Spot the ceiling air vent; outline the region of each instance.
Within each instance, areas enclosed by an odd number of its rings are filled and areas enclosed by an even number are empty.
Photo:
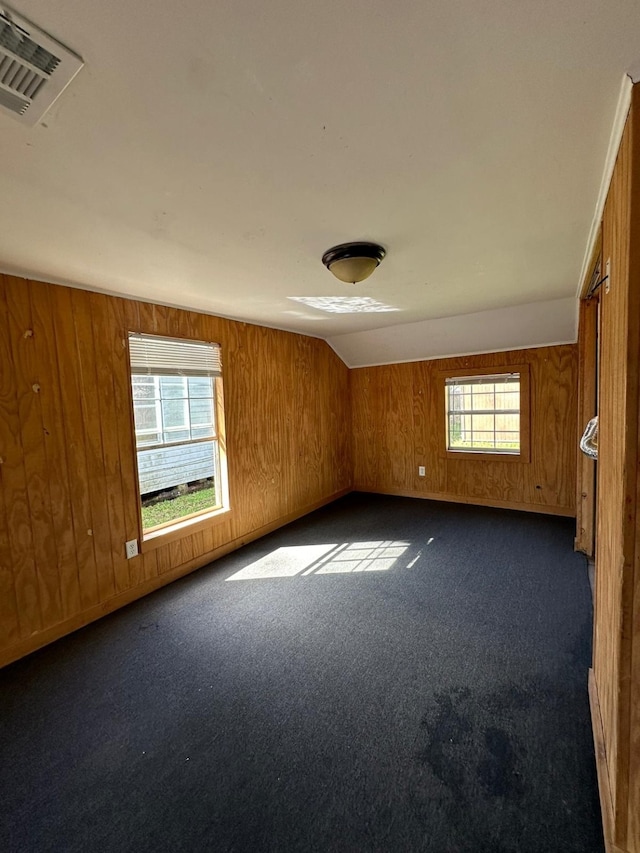
[[[46,112],[84,64],[82,59],[6,6],[0,5],[0,108],[25,124],[34,125]]]

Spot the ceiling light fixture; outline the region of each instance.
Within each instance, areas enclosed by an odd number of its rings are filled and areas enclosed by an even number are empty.
[[[363,281],[370,276],[386,255],[385,249],[378,244],[366,242],[351,242],[335,246],[325,252],[322,258],[324,264],[336,278],[345,283],[355,283]]]

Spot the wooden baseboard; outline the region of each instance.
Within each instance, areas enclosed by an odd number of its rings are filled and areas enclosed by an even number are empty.
[[[38,633],[22,639],[17,643],[0,651],[0,668],[19,659],[128,604],[250,543],[344,496],[353,490],[347,488],[335,493],[328,497],[315,502],[228,542],[213,550],[175,568],[142,583]]]
[[[590,668],[589,673],[588,686],[597,774],[600,802],[601,806],[603,830],[606,853],[625,853],[624,849],[619,847],[613,842],[614,822],[613,804],[611,794],[603,728],[596,680],[594,671]]]
[[[362,492],[424,499],[438,501],[450,502],[515,510],[575,518],[576,514],[574,508],[568,507],[543,505],[500,500],[458,496],[446,493],[434,493],[415,490],[375,488],[355,484],[353,490]]]

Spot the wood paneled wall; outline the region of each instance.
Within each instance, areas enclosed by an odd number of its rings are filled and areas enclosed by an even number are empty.
[[[0,663],[8,662],[315,508],[353,488],[365,490],[573,514],[575,494],[576,346],[563,346],[349,371],[324,341],[196,313],[2,275],[0,285]],[[222,344],[231,511],[206,527],[145,545],[141,556],[126,560],[123,543],[140,535],[128,368],[125,341],[128,330],[216,341]],[[510,366],[527,363],[531,380],[531,461],[452,459],[440,454],[444,416],[434,375],[441,370]],[[417,465],[426,465],[427,477],[417,477]]]
[[[610,262],[609,280],[601,293],[599,415],[596,520],[596,581],[593,668],[589,682],[604,826],[608,849],[640,853],[640,540],[638,508],[640,497],[639,453],[638,449],[640,336],[640,91],[636,85],[632,95],[632,103],[603,214],[603,259]]]
[[[356,369],[351,371],[354,449],[354,487],[361,490],[501,506],[567,515],[575,515],[577,352],[575,344],[492,354]],[[445,413],[441,387],[444,373],[461,369],[470,370],[494,367],[500,370],[523,364],[529,365],[531,389],[531,461],[500,460],[493,457],[456,459],[443,453]],[[426,467],[426,477],[418,477],[419,465]]]
[[[298,516],[349,490],[352,483],[348,370],[324,341],[221,318],[6,276],[0,276],[0,664],[13,659]],[[124,343],[128,330],[221,342],[222,347],[231,511],[210,526],[153,548],[144,546],[142,555],[125,560],[124,542],[139,536],[128,366]]]

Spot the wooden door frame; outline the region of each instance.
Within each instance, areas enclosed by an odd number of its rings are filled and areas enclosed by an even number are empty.
[[[578,361],[578,435],[581,436],[588,422],[597,412],[597,341],[598,297],[580,301],[579,316]],[[576,527],[575,550],[583,552],[592,559],[595,553],[596,470],[596,463],[578,448],[576,495]]]
[[[598,330],[599,290],[593,290],[602,276],[602,235],[601,230],[595,243],[591,261],[583,286],[579,309],[578,332],[578,436],[582,435],[589,420],[597,414]],[[596,503],[596,464],[577,447],[576,505],[576,536],[574,542],[575,550],[585,553],[592,560],[595,554]]]

